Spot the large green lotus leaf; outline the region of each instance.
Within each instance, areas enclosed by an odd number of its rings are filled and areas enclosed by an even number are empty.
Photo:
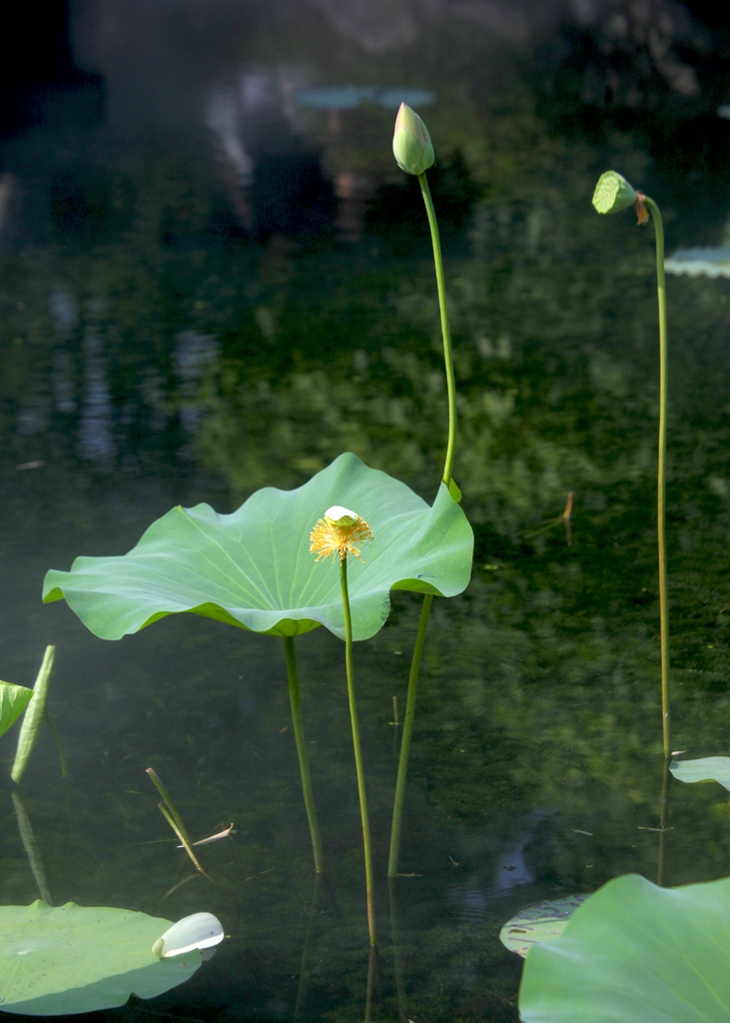
[[[676,779],[686,783],[695,783],[716,781],[730,791],[730,757],[708,757],[699,759],[686,761],[675,761],[670,766],[670,771]]]
[[[172,925],[170,921],[127,910],[112,908],[83,908],[71,902],[55,909],[38,899],[31,906],[0,906],[0,1010],[26,1015],[40,1016],[82,1013],[124,1005],[132,993],[141,998],[154,997],[188,980],[202,963],[199,950],[168,959],[158,959],[151,951],[152,944]]]
[[[590,896],[585,893],[578,893],[555,900],[544,900],[521,909],[502,927],[499,937],[505,947],[525,958],[533,945],[554,940],[564,932],[573,913]]]
[[[660,888],[638,875],[625,875],[608,883],[575,911],[563,935],[549,944],[535,945],[526,959],[519,998],[520,1018],[526,1023],[725,1023],[730,1017],[730,879],[669,889]]]
[[[267,487],[253,494],[234,514],[220,515],[204,503],[188,510],[177,506],[149,527],[135,548],[123,557],[76,558],[70,572],[49,571],[44,582],[43,601],[64,599],[92,632],[105,639],[117,639],[141,629],[166,615],[189,611],[262,633],[293,636],[323,625],[344,639],[344,628],[337,558],[317,562],[309,550],[310,530],[332,504],[352,509],[370,525],[374,539],[362,547],[363,563],[349,556],[348,574],[355,640],[367,639],[380,629],[389,615],[391,589],[404,589],[450,597],[464,590],[469,580],[474,536],[464,514],[442,483],[434,505],[430,506],[405,485],[382,472],[367,467],[353,454],[344,454],[303,486],[290,492]]]
[[[0,681],[0,736],[8,730],[23,712],[33,695],[33,690],[28,688]]]

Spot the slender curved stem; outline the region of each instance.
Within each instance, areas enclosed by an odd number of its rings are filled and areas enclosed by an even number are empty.
[[[661,214],[655,202],[644,195],[643,200],[651,213],[655,229],[659,320],[660,358],[660,408],[658,454],[658,534],[661,672],[663,739],[664,756],[669,757],[671,748],[670,727],[669,660],[668,642],[669,638],[668,613],[665,508],[667,390],[667,324],[664,261],[664,235]]]
[[[316,873],[324,872],[324,863],[318,822],[312,789],[300,703],[299,683],[294,638],[287,636],[284,641],[292,718],[298,757],[304,802],[310,830]]]
[[[431,235],[439,305],[448,398],[448,441],[442,477],[442,481],[447,487],[451,484],[456,438],[456,394],[455,377],[440,239],[438,225],[426,173],[418,176],[426,209]],[[428,594],[424,597],[409,675],[406,712],[399,759],[392,823],[388,870],[388,877],[397,876],[403,806],[406,785],[410,745],[414,719],[419,671],[433,599],[432,595]]]
[[[404,721],[393,811],[388,867],[388,877],[392,878],[397,875],[402,819],[411,739],[415,714],[417,687],[419,673],[433,598],[432,594],[426,594],[423,601],[419,625],[414,648],[409,676],[405,717]]]
[[[442,479],[445,484],[449,485],[452,473],[456,436],[456,400],[455,377],[445,287],[443,266],[438,225],[426,174],[424,173],[418,176],[427,213],[431,235],[436,276],[443,344],[447,386],[448,404],[448,421],[449,425],[447,449]]]
[[[373,869],[367,801],[354,684],[353,655],[353,639],[352,622],[347,577],[347,556],[340,559],[340,578],[346,637],[345,645],[347,685],[360,808],[363,836],[366,880],[366,894],[368,923],[371,946],[377,946],[377,939],[374,900]]]

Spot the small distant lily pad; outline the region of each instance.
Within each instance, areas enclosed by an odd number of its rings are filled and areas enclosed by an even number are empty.
[[[677,780],[687,783],[717,782],[730,791],[730,757],[707,757],[699,759],[684,761],[674,761],[670,766],[670,771]]]
[[[712,278],[725,277],[730,277],[730,248],[723,247],[719,248],[695,248],[677,251],[665,261],[665,269],[668,273],[693,277],[704,275]]]
[[[40,899],[28,906],[0,906],[0,1010],[24,1015],[43,1016],[83,1013],[125,1005],[132,993],[140,998],[153,998],[188,980],[202,963],[198,949],[172,958],[159,959],[151,951],[152,944],[171,926],[172,921],[118,908],[83,908],[73,903],[53,908]]]
[[[352,110],[357,108],[364,102],[376,104],[389,110],[397,110],[403,101],[413,107],[421,107],[431,105],[437,100],[435,94],[426,90],[407,87],[396,87],[380,89],[370,86],[347,86],[315,87],[302,90],[295,94],[295,102],[301,106],[324,110]]]
[[[377,90],[373,87],[347,85],[349,86],[340,86],[313,88],[302,90],[295,95],[295,100],[299,105],[317,109],[336,110],[346,110],[355,109],[360,106],[361,102],[374,99]]]
[[[587,893],[578,893],[555,900],[544,900],[522,909],[503,926],[500,932],[500,939],[507,948],[525,958],[533,945],[552,941],[563,933],[574,911],[590,897]]]

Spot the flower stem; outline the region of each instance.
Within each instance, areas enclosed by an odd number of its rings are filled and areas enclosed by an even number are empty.
[[[420,666],[433,599],[432,595],[428,594],[424,596],[409,676],[406,711],[400,753],[393,812],[388,869],[388,876],[394,878],[397,874],[403,807],[407,777],[409,754],[415,711],[417,689]],[[448,488],[451,482],[456,438],[456,397],[455,378],[442,257],[438,225],[426,173],[418,176],[426,209],[431,235],[438,295],[448,398],[448,441],[442,477],[442,481]]]
[[[427,213],[431,235],[438,293],[448,397],[448,440],[442,480],[448,486],[451,479],[454,457],[456,434],[456,404],[455,377],[445,289],[443,265],[438,225],[426,174],[424,173],[418,176]]]
[[[346,639],[345,645],[347,685],[360,808],[363,836],[366,880],[366,893],[368,924],[371,946],[377,946],[377,940],[374,901],[373,870],[369,823],[366,793],[354,684],[353,655],[353,639],[352,622],[347,577],[347,556],[340,558],[340,577]]]
[[[655,229],[659,322],[660,358],[660,407],[658,453],[658,541],[661,665],[662,720],[663,726],[663,750],[665,758],[670,756],[671,747],[670,730],[669,657],[668,643],[669,639],[668,612],[665,505],[666,451],[667,387],[667,324],[664,261],[664,235],[661,214],[655,202],[644,195],[643,200],[651,213]]]
[[[433,595],[427,593],[424,597],[409,676],[405,717],[404,721],[393,811],[387,876],[393,879],[397,874],[404,798],[405,794],[410,746],[414,722],[419,671],[433,599]]]
[[[324,864],[319,827],[312,789],[300,703],[299,682],[295,649],[293,637],[285,636],[284,641],[292,718],[298,757],[304,802],[310,830],[316,873],[324,872]]]

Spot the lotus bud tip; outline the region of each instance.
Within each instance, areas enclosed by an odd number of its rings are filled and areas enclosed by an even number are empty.
[[[434,165],[435,159],[434,150],[428,130],[422,119],[403,101],[396,117],[393,140],[393,151],[397,164],[404,172],[419,176]]]

